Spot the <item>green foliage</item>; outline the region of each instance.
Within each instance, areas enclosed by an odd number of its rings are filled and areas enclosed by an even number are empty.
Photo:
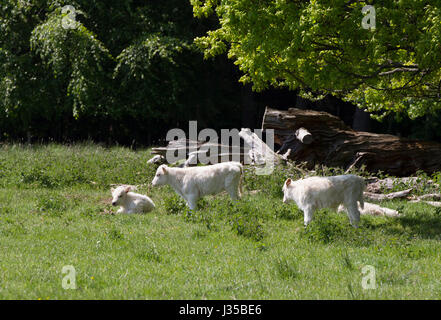
[[[220,60],[204,62],[192,39],[206,30],[206,26],[193,18],[190,3],[178,0],[139,2],[128,0],[113,2],[98,0],[89,1],[83,0],[30,0],[24,1],[4,0],[0,6],[0,140],[22,138],[66,140],[95,138],[101,141],[115,140],[121,143],[132,144],[135,140],[150,144],[159,137],[163,137],[168,127],[175,127],[181,122],[190,118],[199,120],[202,125],[207,126],[207,122],[216,128],[237,122],[240,115],[221,121],[215,117],[229,110],[238,109],[238,88],[222,78],[229,77],[230,67]],[[66,4],[75,7],[75,26],[68,28],[63,24],[67,16],[62,9]]]
[[[185,211],[186,207],[186,205],[183,199],[174,193],[171,194],[171,195],[164,199],[163,203],[165,210],[168,214],[180,214],[180,213]]]
[[[274,216],[280,219],[293,220],[301,218],[303,218],[303,213],[295,204],[291,205],[288,205],[278,201],[278,202],[275,203],[273,208]]]
[[[273,197],[261,192],[250,194],[246,192],[240,201],[232,201],[227,194],[203,197],[196,211],[189,211],[181,199],[168,187],[152,188],[149,184],[156,170],[144,162],[151,157],[149,150],[134,151],[123,147],[106,148],[96,145],[63,146],[63,145],[30,146],[4,145],[0,150],[0,242],[5,250],[0,250],[1,287],[0,294],[1,299],[243,299],[401,299],[406,298],[439,299],[440,293],[434,282],[439,276],[441,233],[441,211],[426,204],[397,200],[382,202],[383,206],[401,210],[402,216],[398,218],[362,216],[358,230],[351,226],[346,215],[321,209],[307,228],[303,228],[303,214],[293,205],[282,204],[281,197]],[[119,215],[110,203],[110,184],[138,184],[138,192],[148,195],[157,205],[154,211],[145,214]],[[64,276],[61,272],[63,265],[73,265],[77,273],[77,290],[64,290],[60,284]],[[375,266],[377,290],[363,290],[361,286],[362,268],[367,265]],[[244,186],[246,191],[258,190],[264,187],[264,180],[254,179],[248,171]],[[278,180],[296,174],[295,168],[277,167],[274,173]],[[69,166],[97,184],[85,180],[71,181],[71,173],[65,171]],[[38,172],[35,179],[19,182],[20,172]],[[335,171],[330,168],[322,168],[325,175]],[[43,176],[49,177],[50,184],[41,183]],[[421,180],[430,178],[421,175]]]
[[[353,262],[352,261],[347,251],[343,251],[345,252],[342,255],[342,265],[349,270],[353,270],[354,268]]]
[[[152,180],[156,169],[151,166],[147,166],[146,162],[151,156],[149,151],[141,151],[135,153],[126,148],[116,147],[108,149],[88,144],[67,147],[53,144],[45,146],[21,146],[17,145],[0,147],[0,163],[2,168],[0,176],[0,186],[6,187],[33,188],[37,187],[52,188],[61,188],[82,185],[94,189],[110,190],[110,185],[115,183],[124,184],[144,184]],[[66,147],[69,151],[65,154]]]
[[[257,217],[253,216],[245,215],[235,215],[231,220],[231,226],[234,231],[239,235],[252,239],[259,242],[263,239],[265,235],[262,224]]]
[[[141,252],[137,254],[137,258],[141,259],[142,260],[154,262],[158,262],[156,263],[162,262],[162,260],[161,256],[158,251],[155,244],[154,243],[151,245],[146,246]]]
[[[78,117],[80,111],[92,106],[96,109],[102,109],[108,102],[103,95],[102,89],[110,82],[105,72],[105,66],[112,62],[113,58],[107,48],[98,40],[96,35],[90,31],[78,21],[75,29],[66,29],[62,27],[62,19],[61,8],[57,8],[56,10],[48,15],[48,19],[33,30],[30,40],[31,50],[41,57],[44,63],[52,69],[54,77],[67,82],[67,96],[72,96],[73,100],[73,112],[74,116]]]
[[[276,268],[279,275],[282,279],[287,280],[295,279],[295,278],[299,277],[299,272],[297,267],[295,263],[287,261],[287,260],[283,258],[279,258],[276,262]]]
[[[299,179],[300,177],[299,171],[294,167],[280,166],[269,175],[257,175],[254,168],[250,167],[244,169],[246,185],[248,190],[252,190],[260,192],[274,198],[279,198],[283,196],[282,188],[284,183],[288,176],[294,179]]]
[[[264,227],[262,219],[263,215],[259,209],[253,201],[248,199],[243,199],[242,201],[235,203],[230,207],[229,220],[232,228],[236,233],[240,235],[254,240],[260,242],[265,236]]]
[[[315,212],[313,221],[303,230],[302,235],[314,243],[315,242],[322,243],[343,242],[350,243],[357,246],[367,246],[373,241],[363,234],[363,228],[354,228],[350,225],[347,216],[340,214],[332,213],[327,209],[323,209]]]
[[[65,198],[57,194],[46,194],[38,198],[37,205],[37,210],[42,214],[48,214],[57,216],[61,216],[68,208],[68,206]]]
[[[110,239],[115,240],[122,240],[124,239],[124,235],[120,231],[116,229],[113,229],[107,234]]]
[[[437,1],[398,1],[390,0],[374,4],[376,12],[376,29],[363,29],[361,24],[364,17],[361,9],[369,3],[364,1],[357,2],[320,0],[314,1],[266,1],[234,0],[219,1],[205,0],[191,0],[195,17],[216,15],[219,21],[219,27],[196,39],[196,44],[203,50],[206,57],[227,53],[244,74],[240,81],[251,82],[255,90],[262,90],[271,86],[299,89],[303,97],[317,99],[327,94],[333,94],[371,112],[378,118],[392,112],[405,112],[413,119],[441,108],[439,83],[441,76],[441,4]]]

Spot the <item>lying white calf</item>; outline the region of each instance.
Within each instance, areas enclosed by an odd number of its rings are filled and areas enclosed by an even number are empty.
[[[385,216],[392,217],[400,217],[400,215],[398,211],[388,208],[382,207],[376,204],[365,202],[364,204],[364,208],[358,207],[359,211],[360,211],[361,215]],[[346,212],[346,210],[341,204],[338,208],[338,212]]]
[[[350,222],[354,227],[358,227],[360,216],[357,201],[360,202],[361,208],[364,208],[363,191],[365,187],[365,183],[363,178],[353,175],[341,175],[330,177],[312,177],[295,181],[288,179],[285,182],[283,188],[284,195],[283,202],[295,201],[297,205],[304,213],[304,223],[306,227],[312,219],[316,209],[326,208],[337,209],[340,204],[345,205]]]
[[[169,185],[186,201],[188,206],[192,210],[196,208],[198,199],[206,195],[219,193],[225,190],[229,193],[230,197],[235,200],[241,197],[241,183],[243,171],[242,165],[238,162],[224,162],[218,164],[184,168],[174,168],[162,165],[158,168],[155,176],[152,182],[153,186]]]
[[[125,213],[129,214],[134,213],[139,213],[152,211],[155,207],[155,205],[151,199],[147,196],[132,192],[130,186],[120,186],[116,188],[117,189],[112,188],[112,205],[115,206],[119,205],[121,206],[117,213]]]

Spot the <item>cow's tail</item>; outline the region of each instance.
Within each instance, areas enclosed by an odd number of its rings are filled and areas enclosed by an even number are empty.
[[[361,209],[364,209],[364,202],[363,193],[366,186],[365,180],[362,177],[361,180],[362,178],[360,192],[359,197],[359,201]]]
[[[243,166],[241,163],[239,166],[240,170],[240,174],[239,187],[239,196],[242,197],[243,193],[244,176],[244,173]]]

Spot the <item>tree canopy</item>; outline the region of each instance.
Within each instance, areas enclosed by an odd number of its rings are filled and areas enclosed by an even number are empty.
[[[204,34],[211,21],[202,23],[193,17],[192,8],[189,2],[178,0],[152,0],[148,1],[126,0],[112,2],[100,0],[2,0],[0,4],[0,138],[19,137],[28,134],[45,137],[75,136],[74,132],[78,133],[78,138],[96,137],[100,139],[126,137],[149,143],[148,136],[155,132],[159,136],[165,136],[166,129],[183,123],[190,117],[201,121],[201,125],[228,126],[225,122],[236,120],[240,114],[236,112],[228,119],[219,117],[226,109],[230,111],[237,107],[237,88],[232,88],[231,81],[221,81],[234,69],[226,67],[217,59],[204,62],[201,52],[193,43],[194,37]],[[66,6],[71,6],[74,10],[66,10]]]
[[[191,0],[194,15],[201,18],[215,15],[219,21],[219,27],[208,31],[206,35],[196,39],[197,45],[204,50],[205,58],[226,52],[243,73],[241,81],[252,83],[254,90],[261,91],[271,86],[299,89],[302,95],[309,98],[317,98],[330,93],[369,111],[378,118],[390,113],[407,113],[412,119],[429,113],[441,108],[441,3],[437,1],[388,0],[377,3],[352,0],[313,0],[309,1],[293,0]],[[375,29],[364,29],[361,24],[364,17],[363,7],[374,4],[376,20]]]

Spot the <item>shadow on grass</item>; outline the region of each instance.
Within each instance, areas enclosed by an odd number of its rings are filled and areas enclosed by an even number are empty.
[[[301,237],[305,238],[313,242],[320,242],[326,244],[331,243],[349,245],[356,247],[369,247],[377,244],[396,242],[402,244],[407,243],[415,238],[441,240],[441,210],[430,208],[424,208],[424,210],[412,209],[405,211],[401,217],[397,218],[365,216],[363,216],[359,228],[352,228],[348,222],[347,217],[324,210],[318,211],[312,222],[301,233]]]
[[[319,242],[324,244],[328,244],[332,243],[337,244],[342,244],[346,245],[349,244],[356,247],[368,247],[375,242],[374,234],[368,231],[369,227],[362,226],[359,228],[353,228],[349,223],[348,219],[343,215],[333,213],[326,209],[323,209],[316,212],[313,221],[305,228],[301,231],[300,236],[312,242]]]
[[[399,223],[412,234],[424,239],[437,239],[437,240],[441,239],[441,217],[426,217],[422,218],[410,217],[401,217],[398,222]]]
[[[385,218],[381,221],[377,221],[374,216],[370,219],[365,219],[364,224],[365,228],[373,230],[381,229],[388,234],[398,236],[406,235],[410,238],[417,237],[423,239],[434,239],[438,240],[441,239],[441,210],[438,208],[434,209],[430,208],[430,210],[426,210],[423,212],[415,211],[405,212],[400,218]]]

